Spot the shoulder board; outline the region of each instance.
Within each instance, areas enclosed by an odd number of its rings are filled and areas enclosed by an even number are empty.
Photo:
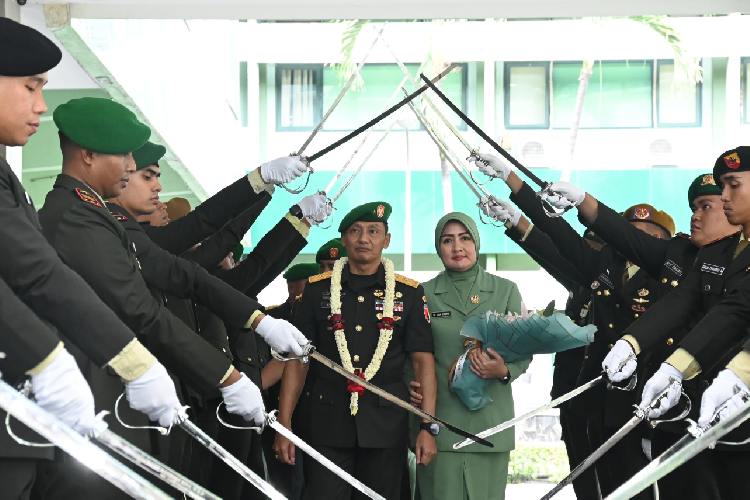
[[[75,192],[78,197],[83,201],[97,207],[102,208],[103,206],[97,197],[89,192],[83,189],[75,188]]]
[[[122,222],[128,221],[128,217],[122,214],[118,213],[112,213],[112,215],[117,221]]]
[[[400,283],[407,285],[413,288],[416,288],[421,284],[417,281],[399,274],[395,274],[395,280]]]
[[[315,283],[324,280],[329,279],[332,274],[331,270],[326,272],[322,273],[309,277],[308,280],[309,283]]]

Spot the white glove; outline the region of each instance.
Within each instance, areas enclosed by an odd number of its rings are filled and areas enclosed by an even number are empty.
[[[266,342],[270,347],[278,353],[289,353],[295,356],[303,356],[305,353],[303,347],[309,343],[308,339],[294,326],[289,322],[266,315],[258,324],[255,330]]]
[[[182,410],[182,406],[176,394],[174,384],[163,365],[157,362],[139,377],[125,385],[125,394],[131,408],[146,414],[151,421],[158,422],[160,426],[168,428],[183,421],[186,416]]]
[[[629,378],[634,373],[637,366],[637,362],[636,355],[630,343],[623,339],[619,339],[614,345],[602,362],[602,366],[609,380],[613,382],[619,382]]]
[[[243,372],[240,379],[228,386],[220,388],[225,405],[228,412],[234,414],[239,415],[249,422],[262,426],[265,420],[265,409],[261,393],[258,387],[250,381]]]
[[[307,170],[307,166],[301,160],[299,156],[288,156],[275,159],[261,165],[260,172],[262,179],[268,184],[283,184],[291,181],[302,175]]]
[[[479,204],[481,211],[487,216],[499,222],[510,222],[514,228],[518,223],[522,214],[512,204],[505,201],[494,198],[486,199],[488,198],[483,197]]]
[[[733,413],[740,407],[745,405],[745,399],[750,391],[746,384],[733,372],[729,369],[723,369],[717,376],[709,387],[705,391],[702,396],[700,412],[698,423],[702,428],[710,423],[718,411],[718,417],[721,418]]]
[[[543,200],[560,210],[578,206],[584,201],[586,192],[573,184],[566,182],[557,182],[550,185],[546,191],[542,195]]]
[[[496,156],[488,154],[475,154],[471,161],[472,161],[477,168],[483,173],[491,177],[495,177],[500,178],[504,181],[506,181],[511,171],[511,167],[505,163],[502,159]]]
[[[648,407],[664,390],[668,391],[665,397],[660,400],[657,407],[648,411],[647,417],[650,419],[660,417],[679,402],[682,388],[682,373],[672,366],[663,362],[657,371],[646,383],[643,390],[641,402],[639,406],[644,409]]]
[[[86,436],[96,435],[99,430],[106,428],[106,424],[95,417],[95,407],[93,395],[74,358],[67,350],[62,350],[38,375],[31,375],[32,391],[38,405],[58,418],[78,432]]]
[[[303,197],[298,203],[304,217],[312,224],[320,224],[332,213],[332,207],[325,194],[319,193]]]

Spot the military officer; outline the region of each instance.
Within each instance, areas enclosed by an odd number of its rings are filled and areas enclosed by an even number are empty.
[[[3,243],[0,247],[0,278],[5,285],[2,306],[8,313],[0,320],[7,326],[0,334],[7,357],[0,364],[0,370],[13,379],[25,373],[32,375],[32,387],[39,404],[71,424],[85,431],[92,423],[87,421],[93,407],[81,404],[91,392],[80,380],[75,363],[56,337],[53,327],[68,341],[67,347],[75,353],[80,347],[99,367],[106,366],[125,381],[130,405],[169,425],[175,420],[179,404],[172,384],[163,368],[134,336],[132,331],[107,308],[85,282],[62,262],[42,234],[35,209],[23,187],[4,159],[0,158],[0,209],[3,221],[0,227]],[[0,115],[0,145],[23,146],[38,128],[41,116],[47,109],[41,92],[47,81],[47,72],[60,61],[61,53],[54,43],[37,31],[9,19],[0,17]],[[35,458],[52,458],[53,449],[19,447],[3,431],[0,435],[0,480],[6,494],[19,496],[28,495],[37,472]],[[40,329],[32,314],[46,323],[46,327]],[[12,300],[13,293],[20,301]],[[70,403],[70,412],[64,409]]]
[[[299,263],[292,266],[284,272],[283,277],[287,282],[288,298],[284,303],[278,306],[269,307],[266,312],[275,317],[290,320],[292,320],[295,306],[301,298],[306,284],[309,277],[319,274],[319,265],[315,263]]]
[[[429,315],[422,287],[416,282],[393,272],[393,264],[381,255],[391,239],[386,226],[392,208],[386,202],[372,202],[357,207],[344,217],[338,228],[349,258],[339,260],[333,271],[310,277],[295,315],[295,321],[321,353],[341,363],[350,371],[358,374],[403,399],[408,395],[404,380],[405,363],[408,355],[424,396],[423,408],[430,413],[435,409],[436,380],[432,337],[428,321]],[[279,408],[279,421],[288,428],[309,368],[311,380],[305,402],[309,415],[307,439],[319,451],[379,493],[390,499],[398,498],[401,491],[401,480],[406,468],[408,419],[406,412],[351,383],[319,364],[308,366],[296,362],[285,365]],[[313,461],[306,460],[304,498],[353,498],[352,487]],[[418,462],[428,463],[436,451],[435,437],[425,429],[417,436],[416,453]],[[275,449],[281,461],[294,464],[294,445],[277,434]]]
[[[601,370],[601,363],[611,343],[615,342],[624,328],[642,314],[652,304],[648,297],[655,292],[658,282],[635,264],[629,262],[609,244],[596,251],[562,219],[539,216],[538,210],[527,213],[527,208],[541,203],[535,193],[500,159],[490,155],[484,155],[475,162],[478,168],[490,175],[502,178],[511,189],[510,200],[531,217],[534,224],[550,236],[563,256],[584,276],[592,291],[592,321],[598,329],[594,342],[587,347],[586,356],[579,377],[579,382],[584,383],[598,376]],[[636,401],[636,395],[630,392],[597,387],[578,397],[574,403],[589,415],[588,427],[593,446],[599,446],[632,416],[632,406]],[[646,464],[647,460],[641,448],[641,439],[637,433],[631,433],[598,461],[596,470],[602,494],[607,495]],[[631,206],[625,213],[625,218],[639,229],[657,237],[669,239],[674,231],[674,223],[670,216],[646,204]],[[652,498],[652,492],[641,492],[639,498]],[[595,413],[590,408],[598,408]]]
[[[342,257],[346,257],[346,250],[341,242],[340,238],[334,238],[322,245],[316,253],[316,261],[319,265],[320,271],[321,273],[329,271],[332,271],[335,261]]]

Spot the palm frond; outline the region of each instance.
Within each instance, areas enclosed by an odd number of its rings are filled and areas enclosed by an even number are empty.
[[[663,16],[643,15],[645,16],[631,16],[629,19],[647,26],[664,38],[673,50],[675,63],[676,68],[681,68],[687,81],[691,83],[700,83],[703,79],[703,72],[699,58],[693,57],[686,51],[679,34],[677,30],[667,22],[667,18]]]

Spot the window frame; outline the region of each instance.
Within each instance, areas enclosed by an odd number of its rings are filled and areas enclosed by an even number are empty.
[[[550,129],[551,111],[551,61],[507,61],[503,63],[503,80],[504,114],[504,125],[506,129],[527,130],[535,130]],[[510,90],[510,70],[514,67],[543,67],[545,71],[545,120],[543,124],[533,125],[514,125],[510,123],[510,99],[511,95]]]
[[[282,63],[274,65],[274,92],[275,114],[275,128],[277,132],[312,131],[322,119],[323,93],[323,73],[324,65],[312,63]],[[280,97],[281,89],[281,72],[285,70],[293,70],[296,69],[313,70],[315,82],[314,88],[313,119],[313,124],[310,126],[281,126],[281,101]]]
[[[702,127],[703,81],[696,83],[695,114],[696,118],[694,122],[690,123],[678,123],[662,122],[661,118],[660,109],[661,98],[660,85],[661,74],[660,69],[662,65],[669,64],[676,66],[676,62],[672,59],[656,59],[655,64],[654,103],[656,119],[653,128],[685,128]],[[698,63],[702,68],[702,60]]]
[[[750,81],[748,81],[747,70],[746,66],[750,66],[750,56],[744,56],[740,58],[740,95],[741,117],[743,124],[750,124]]]

